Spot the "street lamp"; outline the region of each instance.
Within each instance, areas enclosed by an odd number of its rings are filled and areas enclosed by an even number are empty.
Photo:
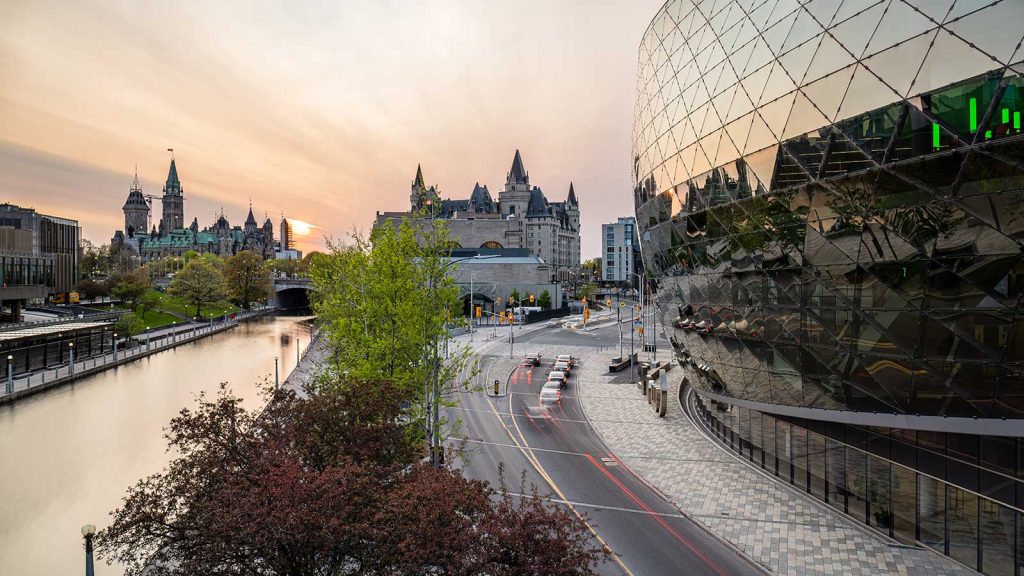
[[[113,334],[113,359],[116,364],[117,361],[117,334],[115,331]]]
[[[75,369],[74,362],[75,362],[74,357],[74,342],[69,342],[68,347],[69,345],[69,370],[70,376],[74,376]]]
[[[278,368],[279,362],[279,357],[275,355],[274,359],[275,367],[275,389],[279,388],[279,372]]]
[[[86,561],[85,572],[86,576],[94,576],[93,547],[93,538],[96,532],[95,526],[91,524],[82,525],[81,532],[85,541],[85,563]]]
[[[147,338],[146,350],[149,351],[150,347],[151,338],[151,334],[149,334],[150,328],[149,326],[146,326]]]
[[[432,467],[440,468],[443,463],[438,426],[439,425],[440,385],[439,381],[440,363],[439,352],[435,343],[434,350],[433,373],[427,387],[426,402],[427,409],[426,428],[426,437],[428,441],[429,454]],[[470,260],[479,260],[496,258],[500,255],[476,255],[468,257],[450,259],[440,267],[445,274],[448,268],[457,263]],[[433,276],[428,279],[428,291],[433,291]],[[447,319],[445,323],[446,335],[446,346],[448,337],[447,333],[448,325]]]
[[[7,376],[6,394],[13,394],[13,355],[8,355],[7,360]]]

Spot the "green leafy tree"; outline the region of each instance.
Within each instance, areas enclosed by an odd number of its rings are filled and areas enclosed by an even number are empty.
[[[133,336],[141,332],[145,326],[143,322],[136,313],[129,312],[120,316],[114,324],[113,329],[116,334],[128,337]]]
[[[313,282],[312,305],[323,326],[331,348],[333,369],[366,380],[386,380],[392,382],[407,395],[414,418],[426,418],[427,409],[457,385],[457,376],[468,360],[468,350],[444,357],[442,346],[446,338],[450,312],[461,309],[459,290],[449,270],[450,265],[447,230],[441,223],[422,227],[407,221],[398,226],[382,226],[374,229],[369,238],[353,234],[349,245],[328,244],[332,253],[312,258],[309,273]],[[441,437],[439,428],[429,431],[435,439]]]
[[[145,268],[140,268],[132,272],[121,275],[117,281],[116,285],[110,291],[111,296],[122,301],[130,311],[135,311],[138,304],[139,299],[150,290],[151,284],[148,272]]]
[[[146,315],[149,311],[154,310],[160,303],[160,298],[158,294],[151,290],[149,290],[138,299],[138,306],[141,310],[141,316],[144,320]]]
[[[224,267],[224,276],[232,298],[244,308],[249,309],[252,302],[265,300],[270,290],[270,271],[260,256],[251,251],[246,250],[238,253],[227,260]]]
[[[547,310],[551,308],[552,304],[551,296],[549,291],[546,289],[541,292],[536,304],[543,309]]]
[[[198,252],[194,250],[189,250],[183,253],[182,257],[185,262],[186,263],[190,262],[199,256]]]
[[[195,315],[198,319],[201,315],[203,306],[220,302],[226,297],[226,289],[223,275],[219,269],[211,262],[203,256],[190,261],[175,277],[168,288],[169,293],[180,298],[190,305],[195,306]]]

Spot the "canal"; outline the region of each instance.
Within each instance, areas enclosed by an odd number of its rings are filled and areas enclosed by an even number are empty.
[[[233,330],[167,351],[7,405],[0,407],[0,575],[64,576],[84,572],[84,557],[80,527],[89,522],[101,529],[109,524],[109,512],[118,507],[127,488],[140,479],[161,470],[170,459],[161,430],[184,407],[194,405],[194,398],[199,392],[215,393],[220,383],[226,381],[249,409],[258,408],[262,402],[257,389],[262,382],[274,380],[274,356],[281,358],[280,377],[282,382],[295,366],[297,345],[304,351],[310,340],[306,316],[272,316],[247,322]],[[121,575],[122,568],[97,562],[96,576]]]

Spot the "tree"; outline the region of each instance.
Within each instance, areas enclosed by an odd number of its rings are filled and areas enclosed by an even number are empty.
[[[127,337],[134,336],[143,330],[144,324],[142,320],[133,312],[129,312],[120,316],[114,324],[113,329],[115,333]]]
[[[251,251],[245,250],[231,257],[225,262],[224,275],[232,298],[244,308],[249,310],[251,302],[265,300],[270,290],[270,277],[269,270],[261,257]]]
[[[130,311],[134,311],[140,298],[150,290],[151,285],[148,271],[144,268],[140,268],[132,272],[121,275],[117,281],[116,285],[111,289],[111,296],[124,302]]]
[[[514,301],[513,306],[520,306],[521,297],[518,289],[513,289],[509,295],[510,300]]]
[[[197,318],[201,317],[202,306],[222,301],[226,296],[223,274],[204,256],[191,260],[174,278],[168,288],[168,292],[183,299],[186,303],[195,307],[195,314]]]
[[[144,295],[139,298],[138,303],[139,308],[141,308],[141,317],[144,319],[148,311],[155,309],[160,304],[160,298],[154,291],[147,291]]]
[[[95,281],[90,279],[83,279],[75,285],[74,290],[80,294],[83,299],[92,300],[96,298],[105,296],[110,292],[104,283]]]
[[[550,292],[545,288],[541,293],[537,301],[537,305],[541,307],[542,309],[547,310],[551,308],[552,304]]]
[[[389,383],[348,380],[308,391],[308,398],[287,390],[276,390],[262,413],[245,411],[240,400],[223,389],[213,400],[201,395],[196,409],[185,408],[164,432],[175,459],[161,472],[143,479],[131,487],[109,525],[95,539],[100,558],[125,564],[127,574],[231,575],[359,574],[368,576],[438,574],[478,575],[591,574],[604,553],[591,547],[585,524],[571,512],[543,500],[536,494],[515,498],[504,489],[497,496],[485,482],[465,479],[457,470],[426,467],[402,439],[413,424],[402,416],[403,391]]]
[[[330,369],[368,380],[388,380],[406,393],[412,418],[433,424],[422,428],[423,436],[435,447],[442,434],[439,418],[430,419],[428,409],[437,417],[437,407],[444,395],[460,384],[457,377],[468,361],[469,350],[461,350],[444,358],[442,346],[448,335],[449,312],[461,309],[458,288],[450,272],[448,229],[437,220],[429,227],[418,222],[403,221],[399,226],[382,226],[374,228],[369,239],[353,234],[349,245],[328,244],[332,253],[312,258],[309,274],[313,282],[312,303],[330,345],[332,361]]]

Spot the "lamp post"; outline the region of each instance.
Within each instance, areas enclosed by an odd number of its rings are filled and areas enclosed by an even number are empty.
[[[471,344],[474,340],[474,332],[475,304],[474,281],[475,272],[470,272],[470,290],[469,315],[467,325],[471,338]]]
[[[117,361],[117,332],[113,333],[113,359],[116,364]]]
[[[7,360],[7,375],[6,394],[13,394],[13,355],[8,355]]]
[[[433,368],[430,380],[425,388],[426,412],[426,437],[428,442],[429,456],[432,467],[439,468],[443,465],[440,437],[439,423],[440,387],[440,357],[438,347],[435,342],[433,354]],[[499,255],[478,255],[453,259],[441,265],[442,272],[447,273],[447,269],[458,262],[496,258]],[[432,292],[434,283],[432,275],[428,280],[428,291]],[[448,323],[446,318],[445,326],[447,347],[447,329]]]
[[[74,342],[69,342],[68,347],[69,345],[69,370],[70,376],[74,376],[75,371],[74,348]]]
[[[93,545],[93,538],[96,532],[95,526],[91,524],[82,525],[81,532],[85,542],[85,572],[86,576],[94,576]]]
[[[148,325],[146,328],[147,335],[147,339],[146,350],[149,351],[150,349],[151,335],[149,332],[150,328]]]
[[[279,388],[279,372],[278,368],[279,362],[279,357],[275,355],[274,359],[275,367],[275,389]]]

